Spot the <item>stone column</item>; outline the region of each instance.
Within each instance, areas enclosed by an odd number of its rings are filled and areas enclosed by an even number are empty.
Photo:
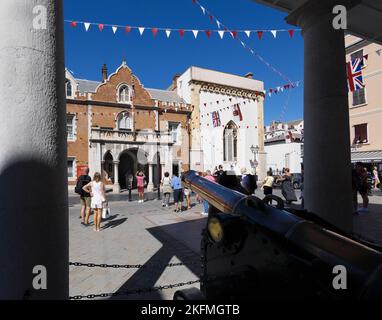
[[[113,161],[114,167],[114,177],[113,192],[116,193],[120,193],[120,187],[118,179],[119,177],[119,172],[118,170],[120,161]]]
[[[151,163],[149,163],[149,179],[147,187],[147,191],[150,192],[152,192],[154,188],[153,180],[154,174],[154,165]]]
[[[302,27],[305,44],[304,51],[304,167],[305,208],[318,215],[327,221],[346,231],[352,231],[352,201],[349,122],[348,97],[346,78],[346,72],[344,34],[344,30],[335,30],[332,25],[333,17],[332,10],[334,6],[341,3],[341,1],[328,0],[316,1],[311,0],[293,12],[286,18],[287,22]]]
[[[61,0],[1,0],[0,5],[0,103],[1,118],[0,135],[2,142],[0,157],[0,190],[1,194],[0,213],[0,299],[68,299],[68,224],[66,124],[64,57],[63,38],[63,9]]]

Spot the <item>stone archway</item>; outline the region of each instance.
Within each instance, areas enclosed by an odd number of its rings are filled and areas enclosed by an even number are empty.
[[[122,152],[119,157],[118,176],[118,181],[121,189],[126,189],[127,185],[127,175],[132,174],[134,178],[133,183],[133,188],[137,187],[136,186],[136,181],[135,176],[138,170],[143,170],[148,180],[149,174],[149,170],[147,158],[147,153],[141,149],[137,148],[131,148],[133,149],[128,149]]]
[[[112,155],[110,151],[107,151],[104,156],[103,161],[103,169],[106,173],[108,178],[114,183],[115,181],[114,165],[113,160],[114,160]]]

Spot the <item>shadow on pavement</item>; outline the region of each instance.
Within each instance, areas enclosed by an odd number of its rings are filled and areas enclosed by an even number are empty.
[[[195,228],[199,228],[200,224],[197,219],[193,221],[187,221],[163,226],[153,227],[146,230],[161,243],[162,247],[144,264],[145,267],[138,269],[116,292],[120,293],[125,291],[146,288],[151,288],[158,285],[157,282],[165,271],[166,265],[170,263],[175,255],[196,277],[199,277],[201,271],[200,264],[200,254],[196,253],[183,243],[169,234],[164,229],[192,230],[195,233]],[[135,294],[124,296],[111,297],[112,300],[162,300],[163,296],[159,291],[142,294]],[[165,281],[165,285],[193,280],[196,278],[189,278],[189,272],[184,271],[184,266],[175,266],[167,268],[166,273],[171,272],[179,272],[177,277],[170,276],[173,280]],[[182,276],[185,272],[188,274],[187,278]],[[182,234],[185,237],[193,237],[190,235]],[[201,230],[198,230],[200,239]],[[199,287],[197,283],[195,286]]]

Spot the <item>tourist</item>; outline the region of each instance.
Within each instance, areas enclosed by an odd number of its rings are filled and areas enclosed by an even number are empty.
[[[352,172],[352,178],[353,200],[353,205],[355,213],[361,214],[364,213],[368,212],[368,205],[369,203],[368,192],[367,171],[364,170],[363,163],[361,162],[357,162]],[[363,202],[362,208],[358,209],[357,196],[358,192],[359,192],[362,198]]]
[[[208,215],[209,208],[209,204],[207,200],[203,200],[203,212],[200,214],[204,215]],[[204,175],[204,178],[210,181],[215,182],[216,182],[215,178],[212,175],[210,170],[207,170]]]
[[[174,201],[175,207],[174,212],[181,212],[182,210],[183,195],[182,184],[181,179],[180,179],[178,174],[176,173],[174,173],[172,178],[171,181],[171,186],[173,190]]]
[[[142,170],[139,170],[136,175],[137,184],[138,194],[138,202],[140,203],[144,202],[144,192],[145,180],[145,176]]]
[[[374,181],[373,188],[378,188],[380,184],[380,182],[378,172],[378,168],[375,166],[374,166],[372,174],[374,178]]]
[[[98,171],[94,175],[93,180],[85,186],[83,188],[84,191],[90,194],[91,198],[91,207],[94,211],[94,231],[100,231],[100,227],[101,223],[102,215],[103,204],[106,200],[105,190],[105,186],[102,180],[101,175]]]
[[[284,168],[283,171],[283,175],[282,177],[278,179],[281,183],[282,195],[283,195],[285,199],[287,204],[289,204],[293,201],[297,201],[297,199],[294,188],[292,182],[292,176],[290,172],[289,168]]]
[[[217,180],[222,173],[224,172],[223,167],[222,165],[219,165],[217,169],[214,173],[215,180]]]
[[[240,170],[241,174],[241,185],[246,192],[244,192],[248,195],[252,195],[255,191],[257,187],[256,179],[254,175],[250,174],[247,173],[247,169],[245,168],[243,168]]]
[[[268,171],[267,174],[266,178],[264,179],[262,187],[264,195],[266,196],[268,195],[272,195],[273,193],[273,188],[274,178],[272,174],[272,171]]]
[[[78,177],[75,189],[75,192],[80,195],[81,208],[80,212],[81,224],[87,226],[89,222],[91,201],[91,197],[89,193],[84,191],[83,188],[86,185],[91,182],[91,178],[89,175],[89,168],[86,168],[85,173],[85,174]]]
[[[172,191],[171,184],[171,179],[168,172],[165,172],[164,176],[162,179],[161,183],[163,195],[163,198],[162,207],[167,207],[169,206],[170,196]]]
[[[187,206],[187,210],[191,209],[191,190],[187,187],[185,187],[184,190],[184,195],[186,199]]]
[[[235,172],[230,170],[231,171],[223,171],[223,172],[219,177],[219,178],[216,182],[219,184],[232,190],[234,190],[244,194],[246,194],[247,191],[242,187],[240,182],[239,182],[238,178],[235,174]]]

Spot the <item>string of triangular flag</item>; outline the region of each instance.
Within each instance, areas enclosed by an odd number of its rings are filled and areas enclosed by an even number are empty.
[[[198,0],[192,0],[193,4],[198,5],[200,8],[203,14],[208,16],[211,22],[215,22],[219,29],[224,29],[220,31],[228,32],[231,34],[232,38],[236,40],[242,47],[246,49],[261,62],[266,65],[269,69],[291,84],[292,82],[290,79],[275,67],[261,56],[257,51],[252,48],[242,40],[241,40],[239,36],[238,31],[230,29],[224,24],[222,23],[221,19],[218,19],[216,15],[215,15],[204,7]],[[275,39],[277,35],[277,30],[270,30]],[[289,34],[291,38],[292,38],[295,31],[291,30]],[[263,33],[259,32],[258,36],[261,40]]]
[[[142,36],[146,30],[150,32],[154,38],[157,36],[159,32],[163,32],[167,38],[170,38],[171,34],[178,34],[182,38],[188,33],[192,34],[195,39],[197,39],[199,34],[205,34],[209,39],[213,33],[217,33],[222,40],[226,34],[233,36],[243,32],[249,39],[253,34],[260,40],[262,40],[264,34],[268,34],[272,35],[271,39],[276,39],[278,33],[288,33],[290,38],[292,39],[295,32],[300,31],[300,29],[260,29],[236,30],[231,32],[227,30],[209,30],[192,28],[194,29],[174,28],[153,27],[137,26],[130,26],[111,24],[87,22],[70,20],[65,20],[65,22],[70,24],[73,28],[77,28],[79,25],[83,25],[85,31],[88,32],[92,26],[102,32],[106,29],[110,29],[115,35],[119,30],[125,33],[129,33],[133,30],[136,30]]]

